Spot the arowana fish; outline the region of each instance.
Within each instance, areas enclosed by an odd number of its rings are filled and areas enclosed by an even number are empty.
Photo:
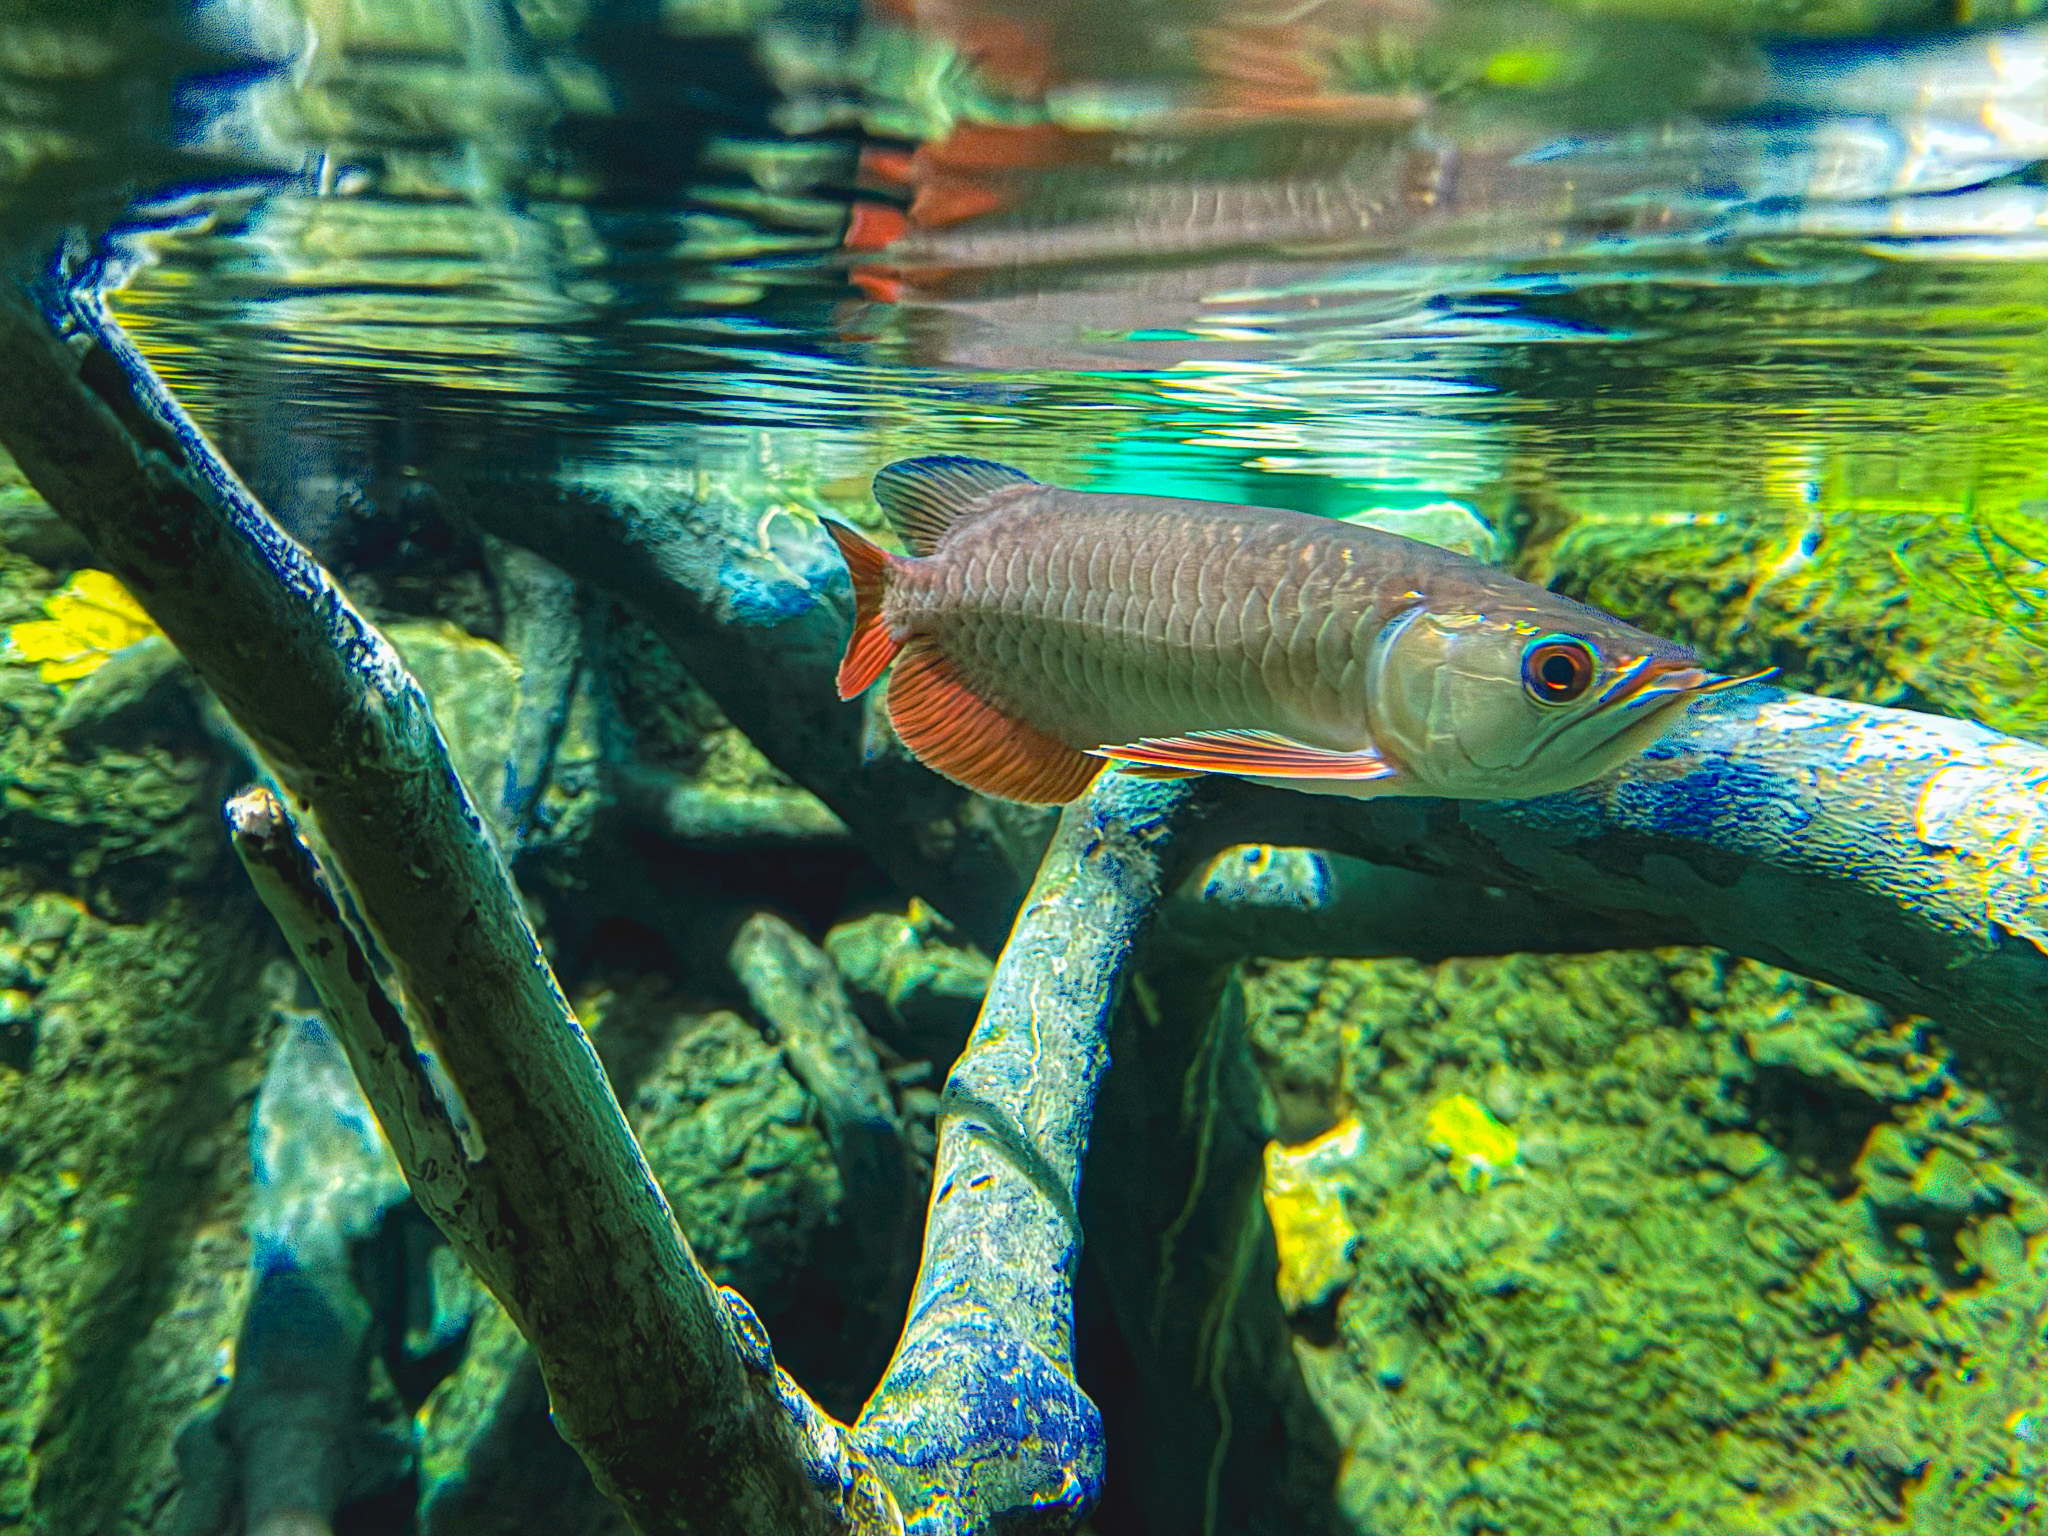
[[[1574,788],[1625,762],[1676,723],[1690,700],[1751,680],[1708,672],[1688,649],[1468,558],[1393,534],[1293,511],[1140,495],[1079,493],[1043,484],[1008,466],[967,457],[932,456],[895,462],[876,474],[873,493],[915,554],[892,555],[848,527],[827,523],[853,578],[857,621],[837,677],[841,697],[856,697],[893,664],[886,707],[899,737],[923,763],[969,788],[1016,801],[1059,804],[1079,797],[1108,764],[1155,776],[1224,772],[1305,792],[1515,799]]]

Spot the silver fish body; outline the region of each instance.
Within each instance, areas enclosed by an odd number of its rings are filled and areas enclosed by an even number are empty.
[[[927,459],[889,467],[877,487],[922,554],[886,557],[870,617],[876,647],[916,646],[922,661],[891,683],[891,711],[927,734],[965,731],[959,722],[985,708],[982,733],[1020,726],[1020,740],[1160,771],[1227,771],[1321,792],[1502,797],[1542,793],[1584,782],[1631,755],[1673,723],[1685,700],[1731,681],[1701,670],[1688,650],[1460,555],[1392,534],[1281,509],[1058,489],[977,460]],[[1530,671],[1531,656],[1554,673],[1555,687]]]
[[[883,604],[891,629],[931,634],[977,690],[1000,709],[1065,742],[1087,746],[1232,728],[1272,731],[1340,752],[1366,748],[1370,660],[1382,632],[1452,571],[1451,556],[1391,535],[1277,510],[1135,496],[1095,496],[1037,484],[995,493],[988,511],[950,536],[932,556],[908,563]]]

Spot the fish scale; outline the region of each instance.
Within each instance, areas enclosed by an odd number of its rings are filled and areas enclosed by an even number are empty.
[[[1287,574],[1270,584],[1272,602],[1248,613],[1234,646],[1194,645],[1192,611],[1204,588],[1197,571],[1214,566],[1214,589],[1258,581],[1243,543],[1250,528],[1211,529],[1208,514],[1189,516],[1174,505],[1146,517],[1111,523],[1060,505],[1049,487],[1043,501],[1019,502],[961,530],[915,574],[906,574],[887,613],[891,625],[931,633],[977,691],[1041,731],[1099,736],[1136,724],[1139,735],[1228,726],[1299,730],[1309,720],[1328,720],[1338,709],[1349,650],[1331,650],[1327,671],[1318,647],[1326,616],[1302,609],[1317,596],[1317,584],[1292,578],[1292,567],[1308,554],[1291,540],[1273,550]],[[1089,621],[1086,601],[1075,612],[1071,590],[1096,563],[1078,558],[1089,545],[1107,546],[1111,587],[1101,620]],[[1229,688],[1224,674],[1249,672],[1260,680],[1253,688]],[[1018,532],[1025,525],[1049,524],[1028,546]]]
[[[891,464],[876,476],[876,493],[915,553],[890,556],[850,529],[828,524],[853,576],[858,617],[838,681],[847,698],[867,687],[900,655],[888,692],[889,715],[906,744],[926,762],[973,788],[1017,799],[1056,803],[1080,795],[1105,758],[1156,772],[1228,772],[1324,793],[1503,796],[1551,792],[1592,778],[1667,730],[1689,698],[1738,682],[1703,671],[1685,649],[1464,557],[1380,531],[1278,509],[1057,489],[988,461],[940,456]]]

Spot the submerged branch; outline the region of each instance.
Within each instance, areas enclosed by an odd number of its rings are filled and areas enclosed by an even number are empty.
[[[995,971],[979,1021],[946,1084],[923,1260],[905,1333],[882,1383],[862,1414],[853,1437],[893,1485],[914,1529],[934,1536],[1065,1531],[1093,1504],[1102,1480],[1101,1417],[1073,1380],[1073,1277],[1081,1243],[1077,1207],[1081,1160],[1107,1052],[1110,1019],[1127,962],[1158,906],[1164,873],[1160,857],[1192,797],[1186,785],[1108,778],[1064,816]]]
[[[729,965],[755,1008],[778,1034],[788,1066],[812,1096],[844,1190],[843,1215],[852,1227],[860,1266],[846,1290],[884,1328],[892,1328],[908,1292],[908,1261],[922,1208],[922,1176],[873,1043],[848,999],[841,978],[827,955],[782,919],[766,912],[753,914],[741,925],[728,950]]]
[[[493,1163],[468,1157],[458,1118],[431,1077],[399,1010],[375,977],[371,964],[318,875],[312,856],[299,839],[280,800],[267,788],[253,787],[234,796],[223,809],[232,844],[253,886],[308,978],[419,1204],[444,1231],[463,1227],[480,1236],[504,1228],[504,1194]]]
[[[581,659],[579,610],[575,585],[570,578],[527,549],[487,540],[484,551],[505,610],[505,644],[518,665],[518,691],[499,801],[493,811],[502,845],[508,856],[517,851],[529,831],[564,732]]]
[[[679,844],[713,847],[761,847],[845,844],[849,839],[845,826],[817,798],[798,789],[775,787],[737,789],[702,785],[674,771],[629,761],[611,765],[607,785],[621,810],[641,826]]]
[[[1328,848],[1447,877],[1524,891],[1654,932],[1660,942],[1709,943],[1952,1025],[2020,1054],[2048,1058],[2048,750],[1957,720],[1758,687],[1700,703],[1671,735],[1618,772],[1570,793],[1524,802],[1348,801],[1231,785],[1215,789],[1207,846],[1244,839]]]
[[[1242,958],[1350,957],[1436,959],[1521,953],[1578,953],[1679,943],[1687,930],[1679,920],[1643,913],[1600,913],[1544,898],[1522,887],[1478,884],[1468,878],[1433,875],[1311,848],[1242,844],[1225,850],[1182,882],[1160,913],[1161,934],[1181,951],[1218,966]]]
[[[787,1387],[745,1305],[719,1293],[688,1251],[584,1036],[545,963],[484,824],[451,768],[424,697],[388,645],[306,553],[275,527],[92,299],[55,302],[75,336],[62,338],[35,301],[15,292],[0,307],[0,437],[36,488],[148,610],[307,809],[461,1099],[484,1163],[466,1160],[446,1201],[451,1239],[535,1345],[563,1432],[643,1532],[827,1532],[845,1528],[873,1483],[848,1471],[835,1430]],[[444,1137],[422,1123],[413,1154],[447,1156]],[[400,1151],[413,1132],[402,1120],[389,1127]],[[408,1167],[431,1190],[442,1174]]]

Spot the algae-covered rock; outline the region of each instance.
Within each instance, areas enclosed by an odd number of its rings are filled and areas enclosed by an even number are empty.
[[[914,1058],[926,1058],[943,1067],[956,1057],[979,1011],[994,967],[978,949],[949,942],[950,926],[924,903],[913,899],[906,913],[881,912],[836,926],[827,934],[824,947],[852,994],[877,1015],[876,1027],[899,1052]]]
[[[432,702],[435,717],[457,771],[478,804],[495,808],[499,803],[512,739],[518,692],[518,668],[511,656],[491,641],[471,635],[451,624],[412,621],[387,624],[385,633]]]
[[[241,1132],[260,1069],[251,1049],[269,1012],[266,939],[251,899],[170,899],[144,922],[113,923],[79,910],[60,937],[43,930],[23,946],[35,979],[38,1034],[27,1071],[0,1073],[0,1465],[0,1523],[54,1531],[146,1532],[176,1486],[174,1432],[217,1391],[223,1354],[237,1327],[248,1253],[239,1215],[249,1182]],[[17,915],[53,910],[11,871],[0,871],[7,906]],[[16,942],[36,930],[16,924]]]
[[[16,646],[0,665],[0,1528],[116,1535],[156,1530],[178,1487],[172,1446],[179,1427],[219,1394],[247,1283],[245,1124],[276,985],[270,927],[246,888],[217,880],[221,842],[217,809],[229,765],[202,729],[183,663],[131,613],[106,611],[92,574],[64,575],[82,551],[21,487],[10,463],[0,467],[0,624],[56,624],[90,643],[46,679],[47,657]]]
[[[1754,963],[1694,950],[1448,963],[1307,961],[1255,967],[1250,980],[1252,1046],[1295,1095],[1320,1074],[1323,1112],[1342,1118],[1356,1154],[1329,1161],[1312,1193],[1269,1161],[1268,1202],[1316,1208],[1315,1250],[1351,1253],[1328,1346],[1307,1318],[1299,1354],[1348,1454],[1340,1497],[1359,1529],[1387,1533],[1496,1529],[1524,1535],[1669,1528],[1706,1533],[2017,1529],[2040,1514],[2033,1426],[2048,1405],[2048,1346],[2030,1323],[2048,1297],[2043,1201],[2028,1148],[2043,1122],[2042,1086],[2029,1073],[1956,1055],[1924,1025]],[[1456,1157],[1505,1153],[1514,1138],[1513,1178],[1463,1178]],[[1279,1219],[1283,1288],[1309,1246]],[[1511,1076],[1512,1133],[1491,1114]]]
[[[831,1220],[840,1196],[838,1172],[813,1117],[810,1098],[785,1065],[781,1051],[738,1015],[723,1011],[684,1020],[668,1051],[634,1094],[628,1113],[692,1248],[715,1278],[740,1290],[763,1317],[780,1312],[820,1230]]]
[[[1519,1140],[1493,1117],[1487,1108],[1469,1095],[1457,1093],[1440,1100],[1429,1109],[1425,1124],[1430,1145],[1447,1155],[1463,1189],[1476,1194],[1515,1163],[1519,1153]]]

